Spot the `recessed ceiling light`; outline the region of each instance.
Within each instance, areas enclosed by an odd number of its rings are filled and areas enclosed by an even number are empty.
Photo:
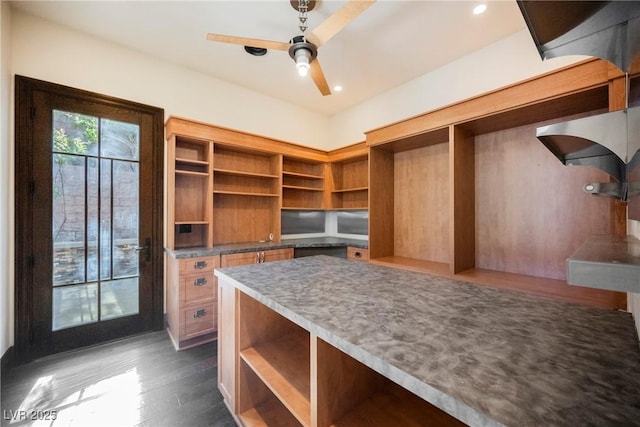
[[[485,4],[478,4],[473,10],[473,14],[477,15],[481,14],[485,12],[487,8],[487,5]]]
[[[344,88],[340,85],[335,85],[333,88],[334,91],[337,92],[341,92],[343,89]]]

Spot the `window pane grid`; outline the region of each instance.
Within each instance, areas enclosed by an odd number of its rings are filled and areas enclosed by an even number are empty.
[[[52,330],[57,330],[138,313],[138,291],[139,275],[137,247],[139,240],[138,231],[139,129],[137,125],[61,111],[54,111],[52,155],[54,162],[54,202],[53,230],[54,251],[53,274],[53,309]]]

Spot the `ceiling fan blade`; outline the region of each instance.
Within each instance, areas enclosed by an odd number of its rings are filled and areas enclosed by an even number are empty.
[[[290,46],[289,42],[282,42],[249,38],[239,37],[226,35],[207,33],[207,40],[232,44],[255,47],[276,50],[288,51]]]
[[[316,59],[311,62],[310,67],[310,75],[312,79],[323,96],[331,95],[331,92],[321,67],[317,59]]]
[[[307,39],[318,47],[325,43],[334,36],[360,14],[377,0],[351,0],[345,5],[306,35]]]

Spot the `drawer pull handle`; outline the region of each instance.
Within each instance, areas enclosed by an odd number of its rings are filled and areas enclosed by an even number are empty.
[[[205,261],[196,261],[194,264],[194,269],[199,270],[207,267],[207,262]]]
[[[195,278],[193,285],[197,287],[203,286],[207,284],[208,282],[206,278],[205,277]]]
[[[204,317],[208,314],[207,313],[206,309],[199,309],[195,311],[194,310],[193,316],[195,319]]]
[[[362,258],[362,253],[360,252],[355,252],[355,257],[358,258]]]

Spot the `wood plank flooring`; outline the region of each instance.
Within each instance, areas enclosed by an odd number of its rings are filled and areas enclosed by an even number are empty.
[[[178,352],[175,351],[166,332],[162,331],[137,336],[115,342],[40,359],[31,363],[3,370],[1,377],[1,410],[2,426],[67,426],[82,427],[105,426],[113,427],[144,426],[154,427],[159,426],[207,426],[224,427],[236,425],[223,402],[217,387],[217,342]]]

